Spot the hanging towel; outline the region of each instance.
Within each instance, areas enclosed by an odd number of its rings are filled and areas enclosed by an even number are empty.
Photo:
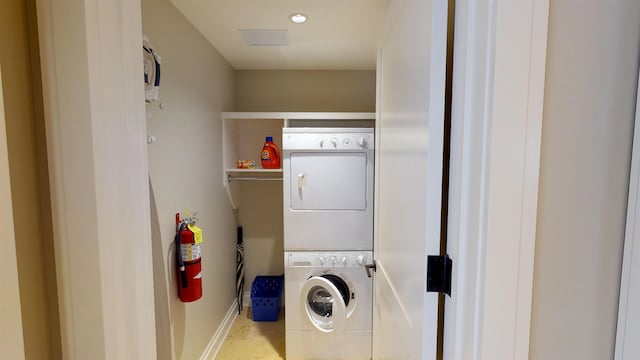
[[[155,51],[151,45],[147,37],[143,35],[143,48],[144,70],[145,94],[145,101],[150,102],[157,101],[158,99],[160,80],[160,66],[161,58]]]
[[[238,310],[238,314],[242,313],[243,307],[244,281],[244,251],[242,227],[238,227],[237,230],[236,260],[236,285]]]

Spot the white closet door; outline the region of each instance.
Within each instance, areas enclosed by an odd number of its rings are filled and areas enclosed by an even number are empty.
[[[379,103],[377,128],[377,197],[375,201],[377,209],[377,235],[374,242],[377,267],[374,283],[373,359],[435,359],[437,340],[437,312],[438,294],[426,292],[426,270],[427,254],[439,254],[440,234],[445,77],[447,22],[447,1],[407,0],[393,3],[390,14],[395,14],[381,47],[378,59]]]

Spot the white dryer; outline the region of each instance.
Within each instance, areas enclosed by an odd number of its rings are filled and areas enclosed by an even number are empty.
[[[360,360],[371,359],[372,299],[372,279],[367,276],[364,265],[372,259],[372,251],[340,251],[322,252],[285,252],[285,285],[286,359],[291,360],[314,359],[320,360],[325,359]]]
[[[369,128],[284,128],[282,144],[283,154],[284,204],[284,250],[373,250],[373,191],[374,169],[374,131]]]

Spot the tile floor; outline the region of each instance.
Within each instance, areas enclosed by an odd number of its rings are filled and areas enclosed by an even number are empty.
[[[240,315],[236,319],[228,336],[218,354],[216,360],[277,360],[285,358],[285,332],[284,309],[280,309],[278,322],[253,322],[251,309],[247,306]]]

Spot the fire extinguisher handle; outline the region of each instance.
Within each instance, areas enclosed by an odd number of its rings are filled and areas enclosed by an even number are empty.
[[[181,270],[181,276],[182,288],[187,288],[188,286],[188,279],[187,275],[186,270]]]

